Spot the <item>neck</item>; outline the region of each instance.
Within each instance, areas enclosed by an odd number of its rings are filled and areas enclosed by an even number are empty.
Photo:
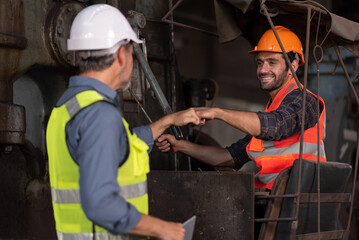
[[[114,75],[109,72],[111,71],[105,70],[101,71],[88,71],[80,74],[80,76],[88,77],[93,78],[105,84],[114,90],[117,90],[115,84],[116,81],[115,80]]]
[[[274,99],[277,94],[279,93],[282,88],[288,84],[288,83],[292,78],[291,76],[287,78],[285,82],[281,85],[281,87],[270,92],[269,93],[269,94],[272,100],[273,99]]]

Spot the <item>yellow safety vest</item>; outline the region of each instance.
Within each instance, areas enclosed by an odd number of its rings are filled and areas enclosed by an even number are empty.
[[[97,92],[92,90],[87,90],[78,94],[59,107],[54,108],[51,114],[47,128],[47,132],[46,137],[49,162],[49,169],[52,199],[55,220],[57,233],[59,239],[70,240],[92,240],[93,236],[93,223],[86,216],[81,207],[79,189],[79,167],[70,155],[66,142],[66,123],[82,109],[96,102],[107,100]],[[149,157],[147,153],[148,148],[147,144],[137,137],[136,134],[132,134],[126,121],[122,119],[124,125],[127,133],[129,148],[129,154],[127,159],[123,165],[118,169],[118,175],[117,179],[118,183],[121,187],[120,195],[128,202],[134,205],[141,213],[148,214],[148,200],[146,175],[149,171]],[[96,240],[103,239],[137,239],[126,235],[121,235],[114,236],[101,227],[95,226]]]

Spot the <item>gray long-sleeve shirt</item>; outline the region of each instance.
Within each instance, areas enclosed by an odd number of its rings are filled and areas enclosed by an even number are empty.
[[[56,106],[60,106],[72,97],[78,93],[87,90],[95,90],[112,101],[114,105],[102,101],[93,104],[79,112],[68,124],[66,129],[67,145],[70,153],[79,166],[80,180],[79,178],[81,205],[88,218],[96,224],[115,234],[127,233],[139,222],[141,215],[134,206],[128,203],[119,195],[121,188],[117,182],[117,172],[119,167],[125,160],[126,154],[128,150],[128,145],[126,131],[122,122],[122,116],[120,111],[115,107],[119,105],[116,91],[104,84],[94,79],[80,76],[75,76],[70,78],[69,87],[61,97]],[[132,129],[137,136],[147,143],[151,150],[153,143],[153,137],[152,132],[149,126],[143,126]]]

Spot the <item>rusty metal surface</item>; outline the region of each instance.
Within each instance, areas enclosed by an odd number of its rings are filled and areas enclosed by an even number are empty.
[[[35,65],[50,66],[58,66],[58,62],[57,62],[55,57],[51,55],[51,50],[49,45],[50,37],[47,33],[47,31],[50,27],[51,22],[50,20],[53,16],[53,10],[61,7],[63,3],[57,1],[41,0],[36,0],[32,1],[22,1],[25,9],[24,14],[25,36],[27,40],[27,48],[23,50],[22,55],[19,61],[20,63],[20,68],[17,74],[25,72],[30,68]]]
[[[26,125],[25,122],[25,110],[23,106],[1,103],[0,101],[0,144],[18,144],[23,143]]]
[[[27,40],[25,37],[21,36],[14,36],[4,33],[0,33],[0,46],[8,48],[12,48],[25,49],[27,45]]]
[[[46,30],[46,35],[50,38],[49,44],[52,54],[57,61],[61,64],[65,66],[75,66],[79,59],[78,54],[73,51],[71,52],[67,51],[67,40],[70,36],[71,25],[75,17],[80,11],[86,7],[86,5],[82,3],[74,2],[68,2],[57,7],[53,9],[53,13],[49,17],[48,22],[49,26]]]
[[[301,40],[305,39],[306,34],[305,30],[306,14],[307,9],[312,9],[312,13],[316,12],[318,14],[312,16],[313,20],[317,21],[320,13],[321,17],[321,29],[319,32],[319,40],[325,39],[327,34],[335,43],[346,47],[358,55],[358,49],[357,45],[359,38],[358,30],[359,23],[350,20],[331,13],[316,1],[272,0],[267,0],[262,2],[266,4],[271,11],[273,17],[276,17],[276,25],[282,25],[290,29],[294,29]],[[269,27],[260,12],[260,7],[261,1],[253,0],[252,1],[244,0],[228,0],[220,1],[216,0],[216,18],[221,42],[231,41],[241,35],[248,39],[253,45],[257,43],[261,35]],[[332,46],[329,40],[323,46],[328,47]],[[311,42],[311,47],[315,46]]]
[[[28,179],[26,172],[26,161],[24,156],[16,147],[10,154],[0,154],[0,168],[3,170],[0,176],[0,239],[24,239],[26,236],[24,217],[24,211],[26,203],[24,192]]]
[[[25,215],[26,229],[28,239],[45,240],[55,240],[57,239],[51,198],[51,194],[50,185],[48,181],[40,179],[34,179],[29,181],[27,185],[25,194],[26,196],[26,202],[24,214]]]
[[[337,193],[333,194],[329,193],[321,193],[320,200],[322,202],[350,202],[351,200],[351,194],[347,193]],[[315,203],[319,200],[318,199],[317,193],[301,193],[300,196],[300,202],[303,203]]]
[[[4,170],[0,175],[0,239],[53,240],[57,239],[56,234],[52,209],[50,189],[49,182],[45,172],[45,160],[42,152],[27,141],[24,145],[14,145],[12,151],[8,153],[0,152],[0,168]]]
[[[343,239],[344,234],[346,234],[345,231],[341,230],[337,230],[339,231],[333,231],[322,233],[321,232],[320,237],[317,233],[307,234],[297,235],[296,238],[296,240],[309,240],[326,239]]]
[[[201,172],[151,171],[148,176],[150,214],[167,220],[183,222],[195,214],[197,218],[193,239],[208,239],[212,240],[219,239],[253,239],[254,227],[254,182],[252,173],[242,172]]]
[[[22,51],[18,49],[23,47],[21,41],[18,43],[19,39],[25,39],[24,34],[25,34],[24,17],[24,6],[22,1],[0,1],[0,102],[5,102],[12,103],[12,84],[10,78],[15,72],[19,70]]]

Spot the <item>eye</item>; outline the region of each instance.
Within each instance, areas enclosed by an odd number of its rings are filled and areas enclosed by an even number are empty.
[[[257,67],[259,67],[263,65],[263,62],[259,61],[257,61],[256,64]]]
[[[273,66],[274,65],[277,63],[273,61],[269,61],[269,65]]]

